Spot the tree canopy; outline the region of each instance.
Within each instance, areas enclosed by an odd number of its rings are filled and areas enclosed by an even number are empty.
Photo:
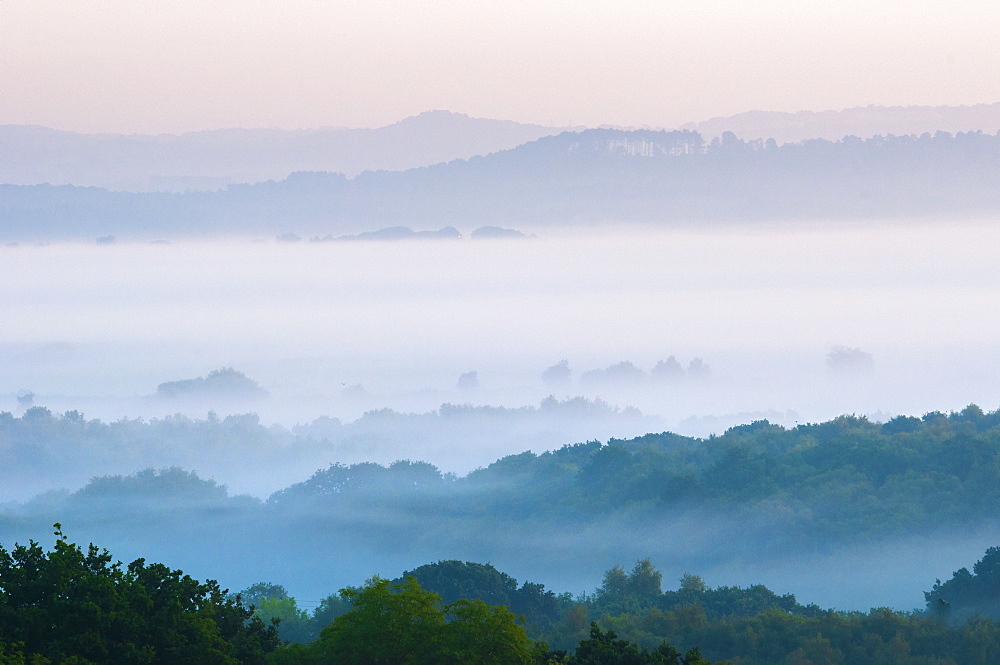
[[[77,665],[121,664],[168,665],[184,664],[255,665],[264,663],[264,656],[278,646],[277,632],[240,605],[228,599],[214,581],[201,582],[167,566],[138,559],[125,567],[108,553],[91,544],[86,550],[68,541],[57,523],[53,549],[47,552],[35,541],[8,550],[0,546],[0,638],[8,643],[7,650],[30,662],[73,663]]]
[[[374,578],[361,587],[344,589],[341,593],[355,609],[336,618],[310,647],[309,655],[314,661],[364,665],[428,664],[435,665],[478,663],[485,665],[529,665],[543,646],[537,645],[527,637],[516,616],[504,607],[487,605],[484,601],[463,599],[442,606],[439,595],[422,588],[413,576],[397,582]]]

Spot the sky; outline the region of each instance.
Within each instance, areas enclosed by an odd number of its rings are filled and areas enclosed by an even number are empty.
[[[1000,102],[1000,50],[995,46],[1000,4],[990,0],[925,1],[705,0],[395,0],[283,0],[101,0],[0,0],[0,124],[33,124],[83,132],[166,133],[237,127],[380,127],[426,110],[443,109],[476,116],[559,126],[671,127],[754,109],[781,111],[841,109],[869,105],[958,105]]]

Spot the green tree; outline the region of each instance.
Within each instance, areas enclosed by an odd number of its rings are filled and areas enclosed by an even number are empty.
[[[630,573],[626,573],[621,566],[615,566],[605,572],[602,585],[597,591],[596,605],[599,610],[612,615],[638,611],[655,605],[662,594],[662,574],[654,568],[650,560],[647,558],[637,561]]]
[[[283,585],[264,582],[259,582],[250,586],[236,594],[230,594],[230,598],[237,598],[246,607],[250,608],[258,606],[262,599],[287,599],[289,596]]]
[[[50,665],[51,661],[37,654],[26,657],[21,648],[22,645],[10,645],[0,641],[0,665]]]
[[[398,583],[373,577],[362,588],[342,590],[342,594],[354,609],[338,617],[322,631],[319,639],[311,645],[307,662],[370,665],[456,665],[473,662],[500,665],[525,665],[546,648],[529,640],[514,615],[504,608],[464,599],[442,606],[439,596],[422,588],[414,577],[408,577]]]
[[[445,647],[452,663],[477,663],[483,665],[525,665],[533,661],[533,645],[527,637],[524,628],[518,624],[514,615],[504,607],[489,605],[480,600],[461,599],[444,607],[449,620],[445,628]]]
[[[266,625],[275,624],[277,628],[280,639],[287,642],[308,643],[317,637],[317,631],[313,618],[307,612],[299,608],[295,599],[290,596],[285,598],[261,598],[254,612]]]
[[[662,574],[654,568],[650,560],[646,558],[637,561],[628,579],[628,588],[632,595],[644,606],[654,605],[662,593]]]
[[[415,576],[421,586],[440,595],[443,603],[452,603],[460,599],[480,600],[489,605],[503,605],[518,615],[523,615],[530,624],[547,625],[559,618],[559,600],[553,592],[545,590],[544,585],[528,582],[523,583],[519,589],[517,580],[498,570],[490,564],[447,560],[421,566],[411,571],[404,572],[403,576]]]
[[[438,594],[444,603],[450,603],[460,599],[479,599],[491,605],[502,605],[511,606],[511,601],[518,589],[517,580],[495,569],[492,565],[451,560],[421,566],[411,571],[403,572],[403,578],[411,576],[416,578],[421,586]]]
[[[278,643],[277,634],[240,605],[228,600],[215,582],[202,583],[160,564],[147,564],[142,558],[124,567],[107,552],[91,544],[86,551],[65,539],[60,525],[56,524],[56,543],[48,553],[33,541],[8,550],[0,546],[0,636],[18,645],[13,654],[23,653],[27,662],[40,662],[39,657],[56,663],[147,664],[259,664]]]
[[[313,613],[313,620],[317,631],[321,630],[330,624],[336,617],[346,613],[352,609],[350,603],[338,594],[331,594],[321,600],[318,606]]]
[[[341,594],[355,607],[352,611],[338,617],[322,633],[318,644],[320,653],[326,661],[346,664],[371,665],[434,662],[428,659],[432,654],[440,654],[445,617],[440,608],[440,600],[437,595],[426,591],[411,577],[394,586],[389,580],[373,578],[361,588],[347,588]]]
[[[590,637],[580,643],[570,661],[571,665],[645,665],[649,660],[634,643],[619,639],[614,631],[604,631],[595,623],[591,623]]]
[[[702,659],[698,648],[693,648],[682,656],[680,652],[665,641],[651,651],[639,648],[635,643],[622,639],[612,630],[604,631],[594,622],[590,630],[590,637],[580,642],[574,654],[569,660],[570,665],[711,665],[708,661]]]
[[[628,585],[628,577],[624,570],[620,565],[616,565],[605,572],[602,585],[598,591],[598,595],[621,595],[626,592]]]

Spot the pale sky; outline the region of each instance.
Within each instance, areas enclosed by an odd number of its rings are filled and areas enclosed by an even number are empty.
[[[165,133],[234,127],[311,128],[325,126],[376,127],[434,108],[477,116],[561,126],[602,124],[666,127],[754,109],[788,111],[837,109],[870,105],[956,105],[1000,102],[1000,4],[994,0],[925,1],[697,0],[513,0],[488,2],[440,0],[281,0],[0,0],[0,124],[34,124],[84,132]]]

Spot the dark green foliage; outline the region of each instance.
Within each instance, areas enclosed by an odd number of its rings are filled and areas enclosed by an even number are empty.
[[[38,654],[31,654],[25,655],[23,648],[23,644],[6,644],[0,639],[0,665],[51,665],[52,661]]]
[[[641,560],[630,575],[618,566],[608,571],[603,585],[594,597],[566,610],[560,620],[544,636],[561,648],[570,648],[579,641],[575,654],[561,657],[552,656],[554,662],[583,663],[704,663],[702,653],[708,660],[787,665],[822,665],[873,662],[889,665],[952,665],[956,663],[990,665],[1000,653],[1000,626],[980,620],[952,628],[931,617],[879,608],[867,613],[827,611],[797,604],[793,595],[779,596],[759,585],[744,589],[732,587],[708,588],[697,575],[684,575],[678,591],[666,591],[650,602],[629,591],[631,580],[657,571]],[[580,619],[587,616],[587,605],[603,618],[591,625],[589,638],[581,634]],[[573,634],[579,635],[568,645],[565,637]],[[688,650],[684,656],[671,644]],[[609,595],[617,598],[616,607],[609,602]]]
[[[894,434],[906,434],[915,432],[919,430],[922,422],[919,418],[908,416],[896,416],[882,425],[881,429],[883,434],[893,435]]]
[[[403,578],[412,576],[425,588],[439,595],[444,603],[451,603],[461,599],[480,600],[490,605],[504,606],[516,615],[524,616],[529,623],[543,626],[548,625],[557,619],[561,608],[560,601],[553,592],[545,590],[544,585],[526,582],[519,587],[517,580],[497,570],[492,565],[451,560],[428,564],[403,573]]]
[[[361,587],[342,590],[339,605],[328,598],[326,611],[338,615],[317,637],[302,631],[297,643],[278,648],[274,627],[265,628],[264,615],[303,628],[317,619],[304,614],[280,584],[260,583],[247,588],[245,596],[260,603],[256,616],[212,582],[202,584],[176,570],[140,559],[125,567],[92,545],[85,551],[65,540],[58,524],[54,550],[45,553],[36,543],[0,551],[0,665],[83,665],[139,663],[304,665],[405,663],[415,665],[513,664],[522,665],[709,665],[710,661],[786,665],[846,665],[853,662],[894,665],[994,665],[1000,661],[1000,625],[976,617],[951,626],[932,610],[946,598],[994,599],[1000,595],[1000,547],[989,548],[970,574],[965,568],[927,594],[929,615],[878,608],[866,613],[826,611],[798,605],[792,595],[777,596],[763,586],[708,588],[697,575],[684,575],[677,591],[661,591],[661,576],[648,559],[640,559],[628,573],[621,566],[610,569],[596,595],[573,602],[561,598],[552,623],[524,628],[507,606],[468,597],[477,594],[499,602],[524,592],[538,600],[554,597],[540,585],[518,582],[489,565],[445,560],[413,570],[449,593],[446,601],[411,576],[395,581],[374,578]],[[576,635],[565,651],[550,651],[540,638]],[[589,609],[602,615],[598,622],[586,622]]]
[[[727,586],[697,591],[687,587],[682,583],[680,590],[665,592],[657,605],[663,610],[690,604],[695,604],[704,610],[707,617],[715,618],[755,616],[771,610],[778,610],[805,616],[814,615],[822,611],[814,606],[803,606],[798,604],[793,594],[786,594],[779,596],[763,585],[755,585],[745,588]]]
[[[792,596],[777,596],[763,587],[710,589],[695,575],[684,575],[679,589],[655,595],[651,592],[660,575],[646,560],[640,560],[629,574],[618,566],[610,571],[595,597],[564,605],[559,619],[546,633],[534,632],[535,639],[559,634],[578,635],[559,651],[548,651],[541,643],[527,644],[508,610],[476,601],[459,600],[442,606],[439,596],[423,589],[413,577],[393,582],[375,579],[360,588],[344,590],[358,609],[336,620],[313,645],[295,645],[275,652],[268,662],[276,664],[357,663],[455,663],[532,662],[542,665],[706,665],[710,662],[788,665],[845,665],[853,663],[876,663],[886,665],[995,665],[1000,654],[1000,625],[978,619],[953,627],[926,615],[876,608],[867,613],[826,611],[798,605]],[[457,593],[457,580],[499,580],[507,591],[516,588],[503,573],[454,561],[424,567],[432,578],[435,573]],[[586,623],[587,607],[598,608],[609,593],[647,597],[645,603],[634,597],[633,610],[614,614],[605,613],[599,621]],[[990,551],[978,567],[981,574],[988,576],[998,552]]]
[[[627,641],[618,639],[616,634],[612,631],[603,632],[597,624],[591,624],[590,637],[579,644],[573,656],[569,662],[575,665],[641,665],[648,662],[648,654],[641,653],[635,644]]]
[[[567,661],[572,665],[711,665],[702,659],[697,648],[691,649],[683,656],[673,647],[665,642],[651,651],[639,648],[635,643],[620,639],[612,630],[603,631],[595,622],[591,626],[589,639],[580,642],[573,656]]]
[[[1000,621],[1000,547],[989,547],[981,559],[974,565],[971,573],[964,567],[955,572],[952,578],[943,583],[937,580],[931,591],[925,593],[928,613],[936,618],[955,623],[961,622],[977,615]]]
[[[55,663],[98,664],[246,664],[263,663],[265,654],[277,647],[277,634],[243,607],[227,599],[215,582],[200,583],[179,571],[139,559],[124,567],[107,553],[91,544],[86,551],[65,540],[57,523],[54,550],[47,552],[34,542],[8,550],[0,547],[0,635],[30,657],[41,656]]]
[[[581,663],[703,663],[702,654],[710,660],[785,665],[845,665],[851,663],[880,663],[887,665],[994,665],[1000,657],[1000,625],[977,618],[951,627],[937,617],[878,608],[867,613],[826,611],[814,606],[797,605],[793,595],[777,596],[761,585],[743,589],[731,587],[708,588],[697,575],[684,575],[679,590],[664,592],[652,602],[643,602],[639,594],[629,590],[632,579],[656,571],[641,560],[630,575],[618,566],[606,572],[603,586],[589,602],[592,609],[603,611],[601,620],[591,625],[589,638],[580,637],[575,654],[554,662]],[[991,548],[977,565],[975,576],[962,568],[951,583],[935,585],[935,592],[927,594],[929,604],[951,588],[990,588],[995,602],[999,585],[993,583],[1000,560],[1000,548]],[[569,626],[587,614],[571,609],[552,630],[550,634],[570,634]],[[688,649],[683,657],[673,644]]]
[[[709,620],[699,611],[688,606],[665,612],[658,610],[610,618],[605,624],[627,640],[648,644],[666,640],[675,645],[699,645],[700,654],[712,661],[725,659],[733,662],[820,665],[863,663],[878,663],[888,665],[993,665],[1000,656],[1000,626],[981,621],[951,627],[919,615],[877,608],[866,613],[826,612],[814,617],[804,617],[778,611],[771,611],[751,617]]]
[[[518,592],[518,581],[497,570],[492,565],[450,560],[421,566],[411,571],[404,572],[402,578],[414,577],[422,587],[439,595],[444,603],[450,603],[462,598],[482,600],[488,604],[510,606],[512,597]]]

